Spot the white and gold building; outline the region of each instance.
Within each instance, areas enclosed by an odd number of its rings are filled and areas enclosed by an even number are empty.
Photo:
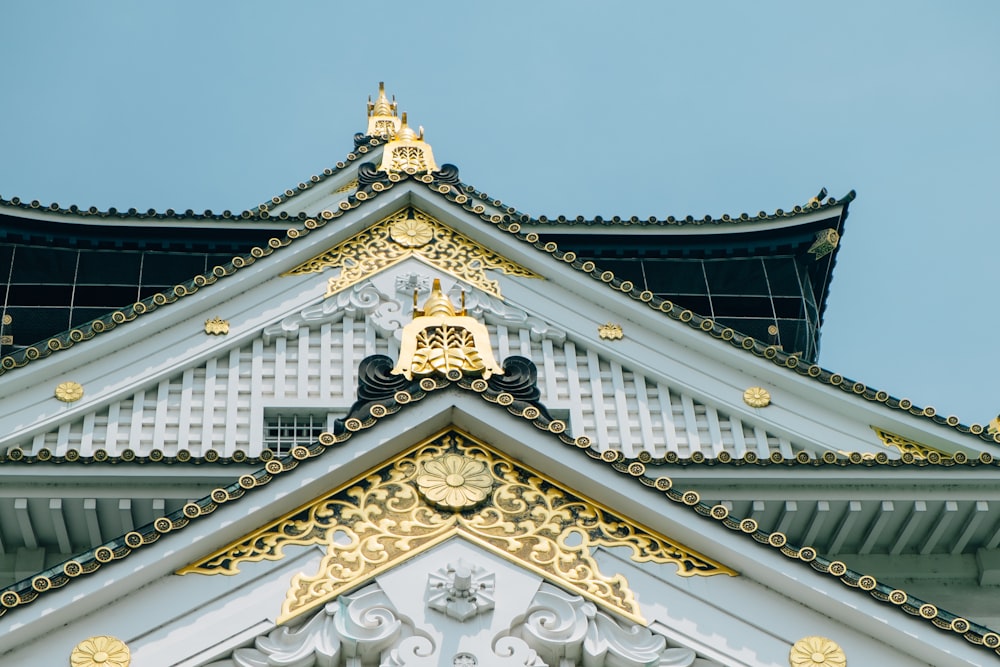
[[[0,665],[96,667],[303,667],[530,666],[819,667],[988,665],[999,658],[1000,494],[995,425],[968,425],[817,366],[819,324],[851,194],[768,214],[657,220],[548,220],[531,217],[461,182],[456,166],[436,164],[426,139],[381,91],[348,159],[243,213],[111,212],[0,200],[1,259],[9,261],[0,380]],[[76,261],[74,277],[59,278],[64,261]],[[37,261],[54,268],[35,280]]]

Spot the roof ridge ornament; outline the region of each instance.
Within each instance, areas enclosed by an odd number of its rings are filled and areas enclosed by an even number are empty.
[[[401,121],[398,117],[398,105],[393,94],[391,103],[385,94],[384,82],[379,81],[379,95],[374,103],[369,95],[367,106],[368,124],[366,135],[373,137],[394,137],[400,128]]]
[[[464,292],[462,292],[462,306],[460,311],[456,310],[449,297],[442,292],[440,279],[434,278],[431,293],[421,310],[417,306],[417,291],[414,291],[414,319],[403,328],[398,361],[391,374],[402,375],[410,381],[415,377],[442,374],[450,380],[457,380],[467,374],[479,375],[488,380],[492,374],[502,375],[504,371],[497,363],[494,357],[488,331],[486,325],[467,315]]]
[[[419,127],[419,134],[408,126],[407,113],[403,112],[400,124],[396,130],[395,134],[385,147],[378,170],[386,172],[405,172],[409,174],[437,171],[431,147],[424,140],[424,132],[423,127]]]

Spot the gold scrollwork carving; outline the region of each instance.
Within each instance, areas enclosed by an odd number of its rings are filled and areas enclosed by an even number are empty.
[[[874,426],[871,427],[885,446],[898,450],[902,454],[911,453],[915,459],[924,460],[933,453],[935,458],[939,456],[941,460],[948,460],[952,459],[952,455],[946,452],[941,451],[908,439],[894,433],[888,432]]]
[[[417,257],[434,267],[497,297],[501,296],[498,282],[487,277],[486,271],[492,269],[499,270],[506,274],[530,278],[540,278],[541,276],[513,262],[445,225],[418,209],[405,208],[389,216],[369,228],[284,274],[288,276],[316,273],[335,268],[340,270],[337,277],[329,279],[326,296],[331,296],[371,275],[410,257]],[[419,243],[429,232],[432,237],[425,243]]]
[[[678,543],[630,521],[511,460],[468,435],[451,428],[341,488],[192,565],[178,573],[236,574],[240,563],[282,559],[285,546],[324,544],[327,550],[317,573],[294,576],[278,622],[286,621],[328,601],[377,574],[454,536],[461,537],[531,570],[619,614],[642,623],[639,607],[624,575],[602,573],[591,551],[598,546],[629,548],[634,562],[673,563],[679,576],[737,575],[734,571]],[[439,508],[425,500],[419,489],[422,475],[448,457],[460,457],[485,474],[476,486],[481,489],[489,476],[489,488],[481,504]]]

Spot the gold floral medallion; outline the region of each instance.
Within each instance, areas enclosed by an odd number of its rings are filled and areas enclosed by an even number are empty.
[[[392,240],[402,246],[410,248],[423,246],[433,239],[433,232],[431,226],[422,220],[416,219],[404,219],[396,222],[390,227],[389,233]]]
[[[425,462],[422,466],[422,470],[415,480],[421,494],[431,503],[439,507],[455,511],[473,507],[485,500],[493,485],[493,480],[484,462],[455,454],[448,454]]]
[[[131,660],[130,652],[126,644],[117,638],[109,636],[94,636],[80,642],[73,650],[70,656],[70,667],[129,667]]]
[[[847,663],[845,654],[839,645],[827,638],[816,636],[809,636],[799,640],[793,645],[789,655],[789,661],[790,667],[846,667]]]
[[[744,402],[749,406],[755,408],[763,408],[768,406],[772,400],[770,394],[765,388],[754,386],[749,388],[744,392],[743,397]]]
[[[612,323],[609,322],[598,326],[598,332],[600,339],[613,340],[619,340],[623,338],[623,330],[620,324]]]
[[[69,403],[77,401],[81,399],[84,393],[83,386],[76,382],[70,381],[61,383],[55,388],[54,395],[60,401]]]

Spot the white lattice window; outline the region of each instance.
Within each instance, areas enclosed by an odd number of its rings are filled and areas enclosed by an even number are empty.
[[[309,414],[273,414],[265,417],[264,434],[264,447],[277,455],[286,455],[295,445],[309,445],[315,442],[321,433],[327,430],[327,417]]]

